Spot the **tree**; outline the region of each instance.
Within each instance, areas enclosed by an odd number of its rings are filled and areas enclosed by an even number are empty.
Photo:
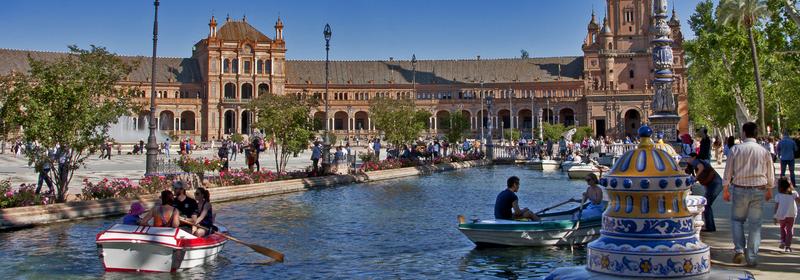
[[[800,26],[800,14],[797,9],[796,6],[796,0],[783,0],[783,3],[785,7],[787,13],[792,19],[795,23],[796,25]]]
[[[370,110],[375,127],[384,133],[385,140],[395,145],[408,144],[417,139],[426,126],[431,115],[430,112],[423,110],[417,110],[412,100],[404,99],[393,99],[379,98],[373,99],[370,103]]]
[[[564,132],[565,132],[569,129],[568,128],[561,124],[552,124],[545,122],[542,123],[543,136],[545,139],[556,140],[560,139],[560,138]]]
[[[575,127],[576,131],[571,140],[574,141],[581,141],[585,138],[589,138],[593,137],[593,131],[591,127],[589,126],[577,126],[579,127]],[[572,127],[567,128],[571,130]]]
[[[460,141],[464,138],[464,134],[470,129],[470,121],[461,111],[457,111],[450,114],[448,118],[444,121],[445,123],[441,125],[447,130],[445,135],[448,141],[454,143]]]
[[[528,59],[530,56],[529,52],[527,50],[523,49],[520,50],[521,54],[521,59]]]
[[[93,46],[87,50],[70,45],[69,54],[52,61],[41,61],[28,58],[30,69],[28,73],[11,77],[11,82],[1,85],[0,94],[6,97],[2,107],[3,120],[13,127],[22,127],[22,141],[39,143],[40,148],[27,152],[27,156],[41,168],[41,164],[48,163],[53,167],[48,175],[57,187],[56,201],[64,202],[75,170],[82,166],[90,151],[109,139],[108,130],[111,124],[117,122],[120,116],[130,115],[133,109],[139,106],[132,101],[135,91],[129,88],[120,87],[116,85],[132,71],[132,67],[104,48]],[[56,157],[52,152],[59,148]]]
[[[274,143],[271,148],[275,155],[276,170],[280,173],[286,172],[285,171],[289,156],[296,156],[301,152],[308,148],[309,141],[313,140],[314,136],[313,118],[310,117],[311,108],[315,106],[314,99],[301,98],[291,95],[277,95],[270,93],[260,96],[248,106],[255,111],[258,117],[258,121],[254,123],[254,127],[261,129],[265,132],[267,140],[272,140]]]
[[[504,132],[504,136],[507,140],[508,138],[510,142],[517,142],[522,136],[520,130],[516,129],[505,129]]]
[[[759,120],[762,132],[762,135],[766,135],[766,122],[764,100],[764,92],[761,79],[756,42],[754,35],[754,26],[771,14],[765,1],[761,0],[721,0],[719,9],[721,24],[726,25],[731,24],[735,26],[745,28],[747,32],[749,41],[756,85],[758,95],[759,113]]]

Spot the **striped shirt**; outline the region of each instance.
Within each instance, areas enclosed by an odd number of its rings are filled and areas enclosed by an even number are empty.
[[[769,188],[774,187],[775,173],[770,152],[760,145],[752,138],[746,138],[739,144],[732,147],[729,154],[724,174],[724,186],[734,185],[741,186],[765,186]]]

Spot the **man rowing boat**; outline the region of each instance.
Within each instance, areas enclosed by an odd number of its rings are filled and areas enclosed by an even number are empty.
[[[502,219],[510,220],[515,219],[520,219],[539,220],[539,217],[527,208],[520,209],[518,202],[518,198],[515,193],[520,189],[520,178],[513,176],[507,180],[507,188],[498,194],[495,205],[495,219]]]

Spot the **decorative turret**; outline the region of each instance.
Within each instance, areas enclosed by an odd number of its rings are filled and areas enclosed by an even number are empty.
[[[588,30],[587,36],[584,42],[584,47],[590,46],[594,44],[596,40],[596,38],[599,28],[599,26],[597,22],[596,15],[594,10],[592,10],[591,20],[590,21],[587,28]]]
[[[670,20],[669,22],[669,26],[673,28],[679,28],[680,24],[680,20],[674,7],[673,7],[672,11],[672,15]]]
[[[600,32],[601,38],[599,39],[603,49],[613,49],[613,33],[609,25],[608,20],[609,19],[605,18],[604,19],[603,27]]]
[[[275,29],[276,35],[275,40],[278,41],[282,41],[283,39],[282,33],[284,25],[283,24],[279,16],[274,27]]]
[[[599,27],[596,16],[596,11],[595,13],[594,9],[592,10],[591,19],[588,25],[588,30],[593,31],[591,30],[595,30],[595,31],[599,29]]]
[[[215,38],[217,34],[217,22],[214,16],[212,14],[212,18],[210,19],[209,26],[209,33],[208,37],[211,38]]]

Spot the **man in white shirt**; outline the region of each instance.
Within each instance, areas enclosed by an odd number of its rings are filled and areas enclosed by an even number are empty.
[[[732,201],[732,234],[736,253],[732,262],[739,264],[746,260],[748,266],[756,266],[759,246],[761,239],[761,233],[763,202],[771,200],[774,183],[774,167],[772,161],[771,153],[758,144],[756,139],[758,127],[754,122],[748,122],[741,127],[745,138],[741,143],[731,148],[724,174],[723,187],[723,198],[727,201]],[[748,222],[748,237],[744,235],[744,222]]]

